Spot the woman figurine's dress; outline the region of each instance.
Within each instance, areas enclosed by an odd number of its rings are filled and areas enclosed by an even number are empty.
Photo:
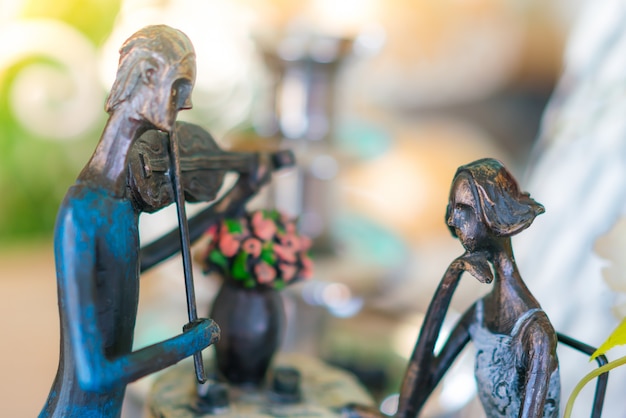
[[[480,399],[489,418],[506,417],[517,417],[520,409],[520,370],[523,354],[520,349],[522,345],[514,341],[519,336],[520,332],[535,315],[546,315],[541,309],[533,308],[518,318],[510,335],[493,333],[484,325],[483,310],[483,303],[482,299],[475,304],[475,320],[469,327],[469,332],[473,343],[476,349],[475,374]],[[559,369],[555,368],[550,377],[550,381],[544,407],[543,417],[558,417],[558,401],[560,397],[560,388]]]

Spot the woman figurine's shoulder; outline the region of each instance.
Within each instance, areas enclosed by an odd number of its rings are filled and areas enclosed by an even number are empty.
[[[552,324],[544,311],[539,308],[535,308],[528,311],[521,317],[519,319],[515,326],[512,334],[520,340],[523,344],[534,345],[539,344],[541,345],[556,346],[557,342],[556,333]]]

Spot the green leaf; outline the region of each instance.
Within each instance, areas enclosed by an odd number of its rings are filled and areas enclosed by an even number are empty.
[[[595,359],[598,355],[604,354],[612,348],[618,345],[622,345],[626,344],[626,318],[624,318],[620,324],[616,328],[607,339],[592,355],[590,359],[591,360]]]
[[[104,42],[114,28],[115,21],[120,9],[121,0],[108,1],[88,0],[63,0],[52,2],[44,0],[30,0],[23,3],[22,10],[23,18],[39,18],[44,17],[56,21],[61,21],[81,32],[90,40],[96,44],[100,44]]]
[[[228,264],[227,260],[223,254],[219,251],[219,250],[215,249],[210,252],[209,257],[210,262],[220,267],[225,270],[227,270],[227,264]]]
[[[281,290],[285,288],[285,282],[282,280],[276,280],[274,283],[274,288],[277,290]]]
[[[267,210],[265,213],[265,218],[267,218],[271,219],[276,222],[278,221],[280,217],[280,213],[279,211],[274,209],[275,210]]]
[[[248,279],[244,282],[243,286],[246,288],[252,288],[256,287],[256,282],[252,279]]]
[[[270,242],[268,242],[268,245],[264,245],[261,252],[260,256],[261,260],[265,261],[266,263],[270,265],[274,265],[276,260],[276,256],[273,251],[273,244]]]
[[[250,274],[247,269],[247,254],[242,251],[236,255],[231,272],[234,279],[239,280],[245,280],[250,278]]]
[[[235,233],[241,233],[243,232],[243,228],[240,221],[233,219],[225,219],[224,221],[229,232],[234,234]]]

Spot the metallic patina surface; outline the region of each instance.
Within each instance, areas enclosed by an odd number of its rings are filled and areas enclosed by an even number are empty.
[[[529,226],[536,216],[544,212],[544,208],[519,189],[517,182],[498,160],[482,159],[459,168],[453,180],[446,215],[446,222],[453,235],[460,240],[466,252],[452,262],[444,276],[430,304],[402,386],[398,417],[412,417],[418,414],[430,394],[466,344],[474,338],[479,338],[478,345],[476,374],[479,394],[488,417],[519,417],[558,416],[560,386],[556,353],[557,335],[545,314],[524,283],[515,263],[510,238]],[[493,283],[491,291],[461,316],[440,352],[436,354],[434,348],[453,294],[463,272],[468,272],[483,283]],[[514,363],[516,379],[510,381],[502,378],[512,366],[497,361],[507,356]],[[483,337],[485,333],[497,337],[487,342]],[[491,351],[484,356],[481,348]],[[487,390],[493,385],[499,390]],[[503,402],[499,397],[511,398]]]
[[[453,178],[445,219],[453,236],[459,239],[465,250],[464,254],[452,261],[440,282],[428,308],[402,384],[396,417],[406,418],[418,416],[430,395],[467,343],[473,340],[477,348],[476,375],[478,390],[486,415],[490,417],[526,417],[557,416],[560,396],[559,366],[556,354],[557,334],[539,304],[525,285],[517,268],[512,250],[511,237],[530,226],[536,216],[544,212],[544,208],[519,189],[517,182],[499,161],[487,158],[460,167]],[[491,291],[466,311],[455,325],[440,351],[435,352],[435,346],[454,292],[464,272],[468,272],[482,283],[492,283]],[[349,410],[352,417],[381,417],[381,412],[370,408],[352,406]]]
[[[55,233],[55,253],[61,334],[59,368],[41,417],[119,417],[126,384],[176,363],[198,352],[216,341],[220,333],[216,323],[208,319],[193,320],[183,327],[183,333],[135,352],[132,347],[137,309],[140,273],[180,250],[181,244],[178,228],[140,252],[138,229],[138,218],[141,211],[154,211],[172,203],[176,196],[172,192],[175,182],[188,189],[181,192],[194,201],[213,199],[226,170],[236,171],[240,177],[231,190],[189,223],[191,240],[199,237],[209,224],[224,216],[241,210],[247,201],[268,181],[277,161],[293,164],[292,155],[228,154],[216,148],[210,135],[197,126],[175,123],[178,111],[191,107],[191,92],[195,79],[195,55],[190,40],[180,31],[163,25],[146,27],[130,37],[122,47],[117,77],[105,108],[110,115],[94,154],[66,195],[59,211]],[[169,141],[183,150],[175,157],[181,162],[180,176],[172,176],[172,156],[165,145]],[[157,150],[158,158],[139,160],[145,149]]]

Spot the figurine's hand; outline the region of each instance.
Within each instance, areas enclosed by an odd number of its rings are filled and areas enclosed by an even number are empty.
[[[199,318],[194,321],[190,322],[183,326],[183,332],[186,333],[196,334],[195,336],[200,340],[199,344],[205,347],[215,343],[219,340],[220,330],[218,325],[211,319]]]
[[[260,188],[270,181],[272,172],[295,166],[296,162],[294,153],[290,150],[281,150],[271,153],[258,153],[254,168],[246,175],[248,185],[253,193],[258,192]]]
[[[454,260],[449,267],[452,269],[458,269],[458,271],[465,271],[469,273],[482,283],[491,283],[493,280],[493,274],[487,259],[484,254],[477,252],[479,253],[466,253]]]
[[[250,172],[242,175],[245,180],[245,184],[248,188],[248,192],[252,195],[258,193],[261,188],[270,181],[273,166],[271,156],[266,153],[258,153],[255,166]]]

